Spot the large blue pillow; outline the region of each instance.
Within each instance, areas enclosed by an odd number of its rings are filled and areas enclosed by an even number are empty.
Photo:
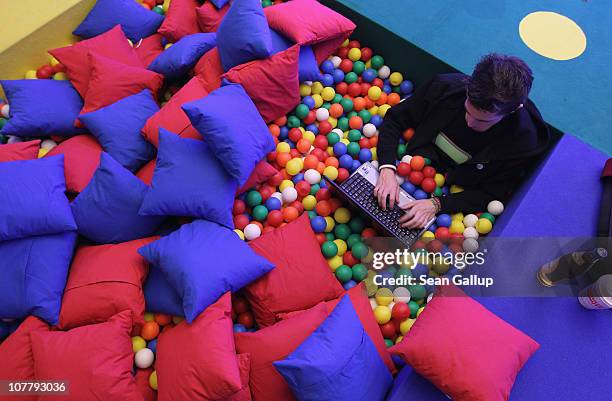
[[[296,349],[286,359],[272,363],[279,373],[284,377],[297,399],[301,401],[383,401],[392,383],[393,379],[377,351],[372,341],[365,331],[349,297],[345,295],[324,322]]]
[[[52,135],[63,136],[72,136],[86,132],[82,129],[74,127],[74,123],[79,114],[83,104],[81,97],[68,80],[40,79],[34,80],[4,80],[0,81],[10,107],[9,111],[10,117],[0,132],[4,135],[14,135],[24,137],[39,137]]]
[[[62,294],[67,280],[67,275],[77,238],[76,232],[72,231],[58,234],[42,236],[35,236],[23,239],[0,242],[0,307],[0,318],[23,318],[30,314],[38,317],[52,324],[57,324],[61,305]]]
[[[238,180],[240,187],[246,182],[258,162],[268,153],[274,150],[275,146],[274,141],[264,121],[250,98],[241,85],[237,84],[229,84],[212,92],[206,97],[184,104],[182,107],[193,125],[204,138],[227,171]]]
[[[104,150],[123,166],[132,172],[136,171],[144,164],[152,159],[155,154],[155,147],[141,136],[141,131],[149,117],[160,110],[150,91],[146,89],[139,93],[126,97],[96,111],[80,115],[79,119],[98,140]]]
[[[160,127],[158,154],[150,189],[147,191],[139,212],[142,215],[155,215],[188,216],[207,219],[233,229],[232,207],[235,194],[238,186],[236,180],[231,177],[215,157],[208,144],[203,141],[180,137]]]
[[[256,59],[263,59],[269,57],[271,53],[271,41],[270,30],[260,0],[239,0],[232,3],[227,13],[223,19],[217,30],[217,45],[221,62],[225,71],[227,71],[233,67]]]
[[[274,267],[269,261],[257,254],[231,230],[215,223],[204,220],[197,220],[189,224],[186,224],[173,233],[139,249],[139,253],[152,264],[160,268],[183,301],[183,308],[187,322],[191,322],[205,309],[227,291],[237,291],[268,272]]]
[[[177,292],[165,276],[161,269],[153,265],[150,265],[148,275],[143,287],[144,296],[145,298],[146,310],[152,312],[170,314],[174,316],[184,316],[182,300]]]
[[[0,215],[0,241],[8,240],[38,235],[51,234],[74,230],[77,228],[65,193],[66,189],[64,173],[64,155],[58,155],[40,159],[5,162],[0,163],[0,204],[2,208]]]
[[[160,15],[143,7],[134,0],[98,0],[86,17],[81,23],[72,33],[83,38],[90,38],[96,36],[109,30],[118,24],[120,24],[126,36],[134,42],[151,35],[157,31],[164,18]]]
[[[102,153],[100,163],[90,182],[71,204],[71,208],[80,234],[95,242],[104,244],[124,242],[152,235],[164,218],[157,216],[140,216],[138,212],[148,188],[146,184],[122,166],[106,153]]]
[[[216,6],[217,9],[220,9],[226,5],[230,0],[210,0],[212,4]]]
[[[312,47],[308,45],[300,46],[298,66],[299,74],[299,82],[310,81],[317,81],[321,79],[321,75]],[[272,42],[271,55],[284,51],[295,44],[290,40],[274,30],[270,29]]]
[[[185,36],[165,50],[156,57],[147,68],[151,70],[162,74],[169,79],[177,79],[187,74],[204,54],[216,46],[216,33],[198,33]]]

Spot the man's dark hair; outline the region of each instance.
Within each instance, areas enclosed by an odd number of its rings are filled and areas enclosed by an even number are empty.
[[[531,69],[524,61],[517,57],[493,53],[484,56],[475,67],[472,75],[467,81],[467,92],[470,102],[479,109],[500,114],[506,114],[513,111],[526,101],[532,85],[533,77]]]

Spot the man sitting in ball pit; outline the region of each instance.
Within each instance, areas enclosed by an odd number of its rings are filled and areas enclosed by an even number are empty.
[[[378,154],[380,175],[374,194],[382,208],[393,207],[399,198],[399,187],[396,175],[397,148],[401,137],[407,140],[406,154],[416,156],[413,168],[428,158],[439,172],[446,173],[446,184],[462,187],[463,191],[452,191],[447,196],[418,200],[404,206],[406,213],[400,220],[403,227],[412,228],[422,227],[438,213],[470,213],[484,210],[489,202],[496,199],[505,202],[527,171],[533,159],[545,152],[549,143],[550,133],[538,110],[528,96],[533,80],[532,71],[524,61],[516,57],[489,53],[481,59],[470,76],[459,73],[438,75],[406,99],[388,111],[379,132]]]

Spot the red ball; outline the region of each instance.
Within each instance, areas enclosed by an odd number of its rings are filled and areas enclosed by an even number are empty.
[[[51,77],[54,73],[54,72],[53,68],[49,65],[44,65],[37,70],[36,74],[37,78],[42,79],[47,79]]]
[[[312,151],[311,153],[312,155],[317,157],[317,158],[320,162],[324,162],[328,155],[325,151],[319,148],[315,147]]]
[[[400,162],[398,166],[397,167],[397,172],[401,177],[405,177],[409,175],[411,172],[410,164],[409,164],[405,162]]]
[[[365,62],[366,62],[372,58],[373,54],[373,50],[367,47],[365,47],[361,49],[361,60]]]
[[[66,66],[60,63],[52,67],[53,71],[53,74],[60,72],[66,72],[67,68],[66,70]]]
[[[441,252],[444,247],[444,245],[441,241],[437,239],[432,239],[426,246],[427,251],[438,253],[436,252]]]
[[[314,147],[318,148],[322,150],[326,150],[328,146],[328,141],[326,136],[322,135],[318,135],[315,137],[314,144],[313,142]]]
[[[352,40],[348,43],[348,47],[349,49],[354,48],[360,48],[361,46],[359,41],[355,40]]]
[[[238,314],[240,314],[248,311],[249,309],[249,303],[244,298],[240,297],[236,297],[236,299],[232,302],[232,306],[233,310],[234,311]]]
[[[411,312],[409,307],[407,303],[403,302],[396,302],[391,311],[392,319],[401,321],[409,317],[410,317]]]
[[[252,328],[254,325],[254,318],[252,313],[248,311],[239,314],[237,319],[237,323],[244,325],[247,328]]]
[[[356,97],[360,95],[361,93],[361,85],[358,83],[351,83],[348,87],[348,95],[352,97]]]
[[[363,121],[361,117],[357,116],[354,116],[349,119],[349,126],[351,129],[355,129],[359,130],[361,129],[363,125]]]
[[[425,242],[421,240],[417,240],[412,246],[412,250],[420,249],[424,249],[426,248],[426,244]]]
[[[416,155],[418,156],[413,156],[410,162],[410,167],[411,165],[412,170],[419,171],[421,171],[425,165],[425,161],[423,157]]]
[[[291,149],[289,153],[292,159],[293,158],[297,158],[301,156],[298,150],[294,148],[292,149]]]
[[[361,149],[367,148],[371,148],[371,146],[370,142],[368,138],[367,138],[364,137],[359,140],[359,145]]]
[[[320,188],[315,195],[315,197],[317,201],[330,200],[331,198],[331,193],[329,189],[327,188]]]
[[[300,153],[305,154],[310,150],[311,145],[309,141],[303,138],[299,140],[296,145],[296,148]]]
[[[239,214],[239,215],[234,216],[233,220],[235,228],[242,230],[250,223],[250,221],[247,215],[243,214]]]
[[[331,132],[333,128],[330,122],[326,120],[327,121],[320,121],[318,127],[320,136],[321,135],[326,135]]]
[[[348,84],[345,82],[341,82],[336,85],[336,90],[335,88],[336,93],[341,94],[339,95],[344,95],[347,93],[348,89]]]
[[[375,229],[370,227],[366,227],[361,233],[361,236],[364,238],[372,238],[378,235]]]
[[[263,185],[259,190],[259,192],[262,197],[262,201],[264,202],[269,199],[271,195],[275,192],[275,189],[272,187],[267,185]]]
[[[338,171],[338,177],[336,178],[336,182],[340,183],[347,179],[348,178],[350,174],[348,170],[344,168],[339,168]]]
[[[317,242],[318,240],[319,245],[321,245],[327,241],[327,238],[325,234],[323,233],[317,233],[316,236]]]
[[[372,86],[376,86],[382,89],[384,86],[384,82],[380,78],[376,78],[371,82]]]
[[[327,200],[323,200],[316,203],[315,210],[318,215],[325,217],[329,216],[331,213],[331,206]]]
[[[278,227],[282,224],[283,220],[283,215],[281,211],[279,210],[274,210],[270,211],[265,222],[269,225],[273,227]]]
[[[422,171],[425,178],[433,178],[435,177],[436,171],[434,167],[430,166],[425,166]]]
[[[268,184],[272,186],[277,187],[280,185],[284,178],[282,173],[281,172],[277,172],[276,174],[269,179],[268,180]]]
[[[289,130],[288,136],[291,141],[295,143],[296,142],[300,139],[302,138],[302,133],[300,129],[298,128],[293,128]]]
[[[269,225],[265,225],[263,229],[262,230],[262,235],[273,231],[275,230],[275,227]]]
[[[308,113],[308,114],[303,120],[304,124],[313,124],[316,120],[316,114],[314,110],[310,110]]]
[[[294,208],[298,211],[298,215],[301,215],[304,211],[304,207],[301,201],[296,200],[292,202],[288,205]]]
[[[304,181],[299,181],[295,186],[295,188],[298,194],[298,196],[302,198],[308,195],[310,191],[311,187],[311,186],[308,182]]]
[[[420,185],[423,180],[423,175],[421,171],[411,171],[408,178],[411,183],[415,185]]]
[[[353,66],[353,62],[349,59],[346,58],[342,60],[339,66],[339,70],[340,68],[345,74],[350,72],[351,71],[352,71]]]
[[[381,332],[384,338],[389,339],[394,339],[396,336],[396,330],[395,325],[393,321],[390,321],[382,325],[379,325]]]
[[[343,262],[344,264],[352,267],[354,265],[360,263],[360,261],[353,256],[351,251],[347,251],[343,256]]]
[[[275,161],[277,157],[277,153],[276,151],[272,151],[266,155],[266,158],[268,162],[273,162]]]
[[[458,233],[451,233],[450,236],[450,242],[453,244],[463,245],[464,238],[462,234]]]
[[[341,58],[344,59],[348,56],[349,47],[340,47],[338,50],[336,55]]]
[[[454,243],[450,243],[448,247],[451,252],[454,253],[463,253],[463,249],[462,245]]]
[[[336,211],[338,208],[342,206],[342,202],[338,199],[336,198],[332,198],[328,200],[331,207],[331,211],[332,213]]]
[[[438,227],[435,231],[435,238],[443,242],[447,242],[450,238],[449,228],[445,227]]]
[[[370,89],[371,85],[372,84],[366,83],[362,83],[360,84],[361,90],[360,94],[364,97],[368,95],[368,90]]]
[[[436,188],[436,184],[433,178],[424,178],[421,183],[421,186],[424,191],[428,193],[433,193]]]
[[[246,209],[246,205],[245,202],[239,199],[235,199],[237,200],[234,200],[232,211],[233,215],[243,214],[244,213]]]

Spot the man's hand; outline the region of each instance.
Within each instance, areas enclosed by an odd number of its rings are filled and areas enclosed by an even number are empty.
[[[402,206],[402,209],[407,212],[401,217],[399,221],[402,227],[411,229],[424,227],[435,215],[436,209],[430,199],[424,199],[420,200],[416,200],[408,203]]]
[[[383,168],[380,172],[377,184],[374,190],[374,195],[377,199],[380,206],[383,210],[387,210],[387,197],[389,201],[389,207],[393,208],[395,204],[399,201],[399,185],[396,179],[395,172],[392,168]]]

